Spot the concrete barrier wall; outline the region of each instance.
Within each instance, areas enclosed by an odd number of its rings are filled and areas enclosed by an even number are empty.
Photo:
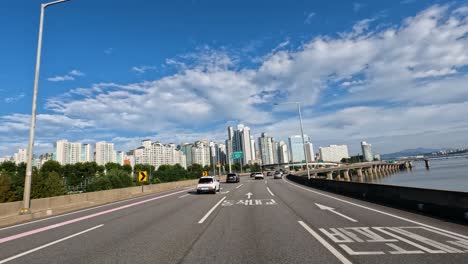
[[[378,203],[394,207],[404,208],[421,213],[453,220],[468,223],[468,193],[464,192],[447,191],[417,188],[396,186],[365,183],[339,181],[322,179],[308,179],[302,176],[288,175],[288,179],[304,185],[307,185],[315,188],[364,200]]]
[[[68,212],[70,211],[98,205],[145,195],[155,193],[173,190],[196,185],[198,179],[194,180],[190,180],[157,184],[143,186],[143,193],[142,186],[140,186],[116,189],[94,192],[66,195],[31,200],[31,208],[32,214],[28,215],[18,215],[22,205],[22,201],[6,203],[0,203],[0,226],[9,225],[31,219]]]

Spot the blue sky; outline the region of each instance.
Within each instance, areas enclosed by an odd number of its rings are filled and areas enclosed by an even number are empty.
[[[297,115],[290,107],[273,107],[274,102],[301,101],[304,108],[305,129],[316,147],[337,143],[349,144],[352,153],[359,152],[359,141],[366,140],[372,143],[377,151],[383,153],[414,147],[454,147],[467,146],[468,114],[468,93],[466,69],[468,62],[467,22],[468,1],[427,1],[417,0],[387,1],[260,1],[150,1],[72,0],[66,3],[48,8],[46,14],[39,93],[36,147],[38,153],[52,150],[52,143],[61,138],[91,143],[98,140],[113,141],[121,151],[138,147],[140,139],[148,137],[166,143],[192,141],[203,138],[222,142],[226,136],[226,126],[237,122],[249,125],[256,136],[265,131],[279,139],[298,133]],[[19,0],[6,2],[0,10],[0,94],[0,156],[13,154],[18,148],[25,148],[27,142],[37,40],[40,3],[45,1]]]

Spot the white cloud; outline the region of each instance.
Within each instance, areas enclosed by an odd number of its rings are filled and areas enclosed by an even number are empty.
[[[50,77],[46,80],[53,82],[58,82],[65,81],[74,80],[76,79],[72,76],[68,75],[63,75],[65,76],[60,76]]]
[[[448,5],[435,5],[405,20],[401,24],[371,29],[370,24],[379,22],[376,18],[359,21],[349,32],[331,36],[317,36],[295,49],[284,49],[291,40],[285,41],[261,58],[258,67],[243,68],[239,58],[224,49],[214,50],[206,46],[195,52],[167,60],[167,65],[176,67],[176,73],[156,80],[131,84],[99,83],[87,88],[76,88],[61,96],[48,99],[47,109],[53,113],[53,120],[62,116],[71,119],[64,121],[83,125],[71,125],[72,129],[90,130],[102,137],[117,138],[119,133],[130,132],[139,135],[152,135],[164,142],[191,141],[196,137],[218,138],[222,140],[225,136],[225,120],[237,120],[251,126],[254,133],[259,133],[265,130],[278,138],[297,133],[297,118],[276,110],[272,112],[272,103],[279,101],[301,101],[304,108],[305,129],[318,144],[359,142],[363,137],[376,140],[381,152],[405,148],[404,144],[423,144],[425,139],[432,144],[455,144],[453,138],[460,138],[461,132],[468,129],[468,121],[462,113],[467,112],[468,96],[466,67],[468,63],[468,12],[462,11],[465,6],[455,9]],[[0,123],[10,131],[24,129],[25,124],[9,120]],[[401,140],[401,146],[394,144],[393,136]],[[132,136],[127,142],[135,142]]]
[[[75,70],[71,70],[68,74],[61,76],[50,77],[46,80],[53,82],[58,82],[75,80],[75,77],[84,76],[85,74],[78,70],[74,69]]]
[[[312,19],[316,14],[315,12],[311,12],[308,14],[307,15],[304,21],[304,24],[311,24],[312,20]]]
[[[4,102],[8,104],[10,103],[14,103],[22,99],[23,97],[24,99],[25,94],[23,93],[21,93],[15,96],[9,97],[4,98]]]
[[[70,70],[69,75],[76,76],[82,76],[86,75],[82,72],[78,70],[75,69],[71,71]]]
[[[140,74],[143,74],[148,71],[152,70],[156,70],[156,67],[155,66],[143,65],[141,66],[135,66],[131,68],[131,70]]]

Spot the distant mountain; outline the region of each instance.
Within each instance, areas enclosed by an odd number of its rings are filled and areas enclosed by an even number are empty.
[[[439,151],[439,149],[438,149],[416,148],[414,149],[409,149],[403,150],[399,152],[385,154],[381,155],[382,160],[389,160],[398,159],[399,157],[414,156],[428,154]]]

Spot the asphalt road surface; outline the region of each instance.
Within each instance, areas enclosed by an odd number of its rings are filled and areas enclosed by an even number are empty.
[[[211,194],[197,195],[192,188],[137,198],[0,229],[0,263],[286,263],[468,263],[468,227],[464,226],[317,190],[299,185],[284,179],[254,180],[244,176],[239,183],[229,184],[221,183],[222,191],[215,195]]]

